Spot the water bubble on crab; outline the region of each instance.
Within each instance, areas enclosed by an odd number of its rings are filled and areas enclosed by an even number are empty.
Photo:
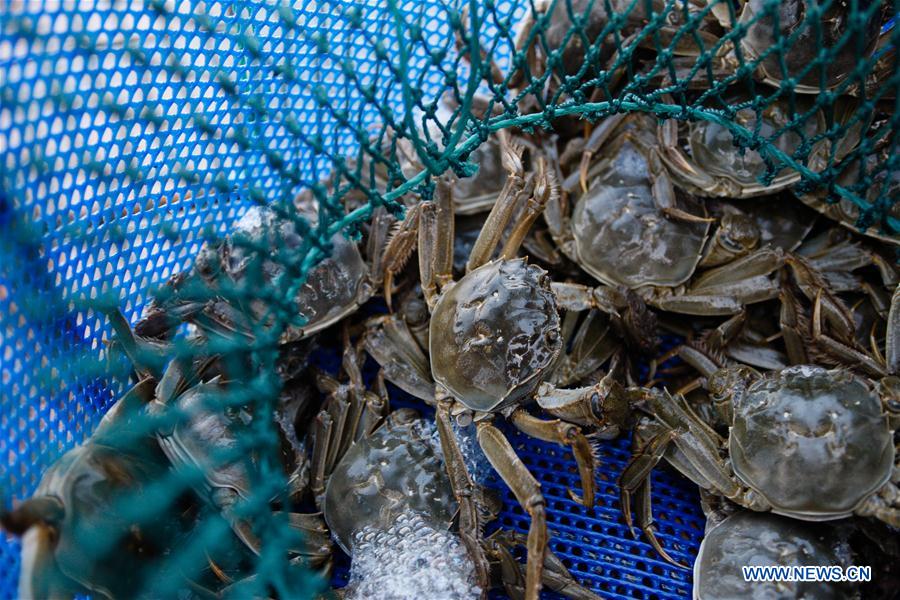
[[[474,483],[479,484],[485,483],[492,472],[492,469],[478,443],[476,433],[476,428],[471,424],[462,427],[454,420],[452,426],[469,475]],[[437,457],[442,461],[444,460],[439,434],[434,422],[424,421],[423,428],[428,428],[428,434]]]
[[[420,598],[444,598],[448,600],[466,600],[479,598],[481,590],[475,583],[474,567],[457,536],[448,531],[435,530],[419,513],[403,512],[386,532],[367,526],[355,535],[353,559],[346,597],[350,600],[376,597],[394,600],[416,600]]]

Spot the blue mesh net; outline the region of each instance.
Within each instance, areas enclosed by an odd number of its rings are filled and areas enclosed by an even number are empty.
[[[571,57],[548,49],[540,25],[533,36],[550,56],[545,74],[528,73],[513,25],[537,8],[530,2],[495,0],[480,3],[344,1],[258,3],[238,0],[161,0],[74,8],[65,2],[0,1],[0,349],[0,488],[9,502],[32,495],[44,470],[70,448],[87,439],[124,385],[110,380],[100,353],[113,330],[93,302],[114,295],[128,322],[136,322],[152,291],[192,264],[203,243],[226,235],[250,205],[282,203],[306,188],[328,197],[321,184],[329,175],[366,192],[368,202],[346,215],[335,201],[323,202],[317,236],[351,230],[381,205],[399,212],[398,197],[411,190],[428,196],[431,177],[449,169],[465,174],[467,154],[493,131],[510,126],[545,126],[567,114],[596,119],[613,113],[639,111],[686,121],[711,120],[727,126],[739,147],[760,152],[767,166],[761,180],[770,182],[784,165],[798,170],[798,194],[816,194],[819,202],[850,201],[859,226],[895,236],[899,223],[889,183],[896,170],[896,115],[867,129],[855,155],[829,156],[814,170],[809,163],[819,141],[843,139],[853,122],[834,122],[786,154],[777,143],[781,135],[802,131],[805,112],[773,134],[736,126],[736,112],[794,99],[795,85],[866,89],[873,71],[883,74],[878,89],[860,93],[859,120],[871,125],[874,106],[898,88],[897,62],[878,63],[897,45],[893,21],[884,24],[881,50],[870,50],[849,80],[827,85],[827,65],[842,47],[823,49],[802,72],[783,72],[774,92],[761,91],[744,103],[724,101],[723,87],[750,75],[771,56],[741,57],[730,74],[714,74],[708,58],[746,33],[745,27],[707,47],[695,33],[712,11],[687,2],[629,3],[622,11],[645,11],[636,38],[627,38],[625,20],[610,19],[605,28],[625,59],[649,44],[659,50],[690,38],[700,51],[688,68],[664,51],[651,73],[627,73],[625,92],[610,93],[610,74],[626,72],[625,63],[588,61],[580,74],[568,72]],[[512,434],[513,443],[546,492],[553,547],[582,582],[603,594],[641,598],[689,596],[690,574],[661,561],[648,544],[632,539],[619,515],[615,481],[629,454],[625,440],[601,447],[600,502],[591,510],[569,501],[565,489],[578,487],[574,462],[560,449]],[[703,522],[694,489],[661,473],[653,481],[659,537],[675,558],[690,563],[701,538]],[[394,186],[377,188],[364,159],[396,167],[396,155],[380,146],[388,132],[412,141],[426,169]],[[19,542],[5,537],[0,544],[0,597],[14,597],[19,559]],[[526,532],[529,522],[507,489],[500,523]],[[501,85],[491,78],[494,64],[500,72],[526,71],[517,101],[509,102],[510,76]],[[859,29],[882,13],[881,3],[853,3]],[[462,107],[448,116],[437,116],[437,100],[450,90]],[[476,92],[487,94],[496,109],[474,118],[471,101]],[[446,126],[443,148],[420,133],[423,124]],[[816,105],[831,115],[838,94],[822,93]],[[690,103],[679,93],[700,85],[710,92]],[[312,244],[303,271],[328,250]],[[585,51],[589,60],[610,57],[596,44]],[[660,36],[669,22],[682,23],[674,39]],[[789,47],[799,37],[786,35],[772,47]],[[870,166],[865,160],[880,153],[890,158]],[[815,20],[830,8],[826,2],[807,18]],[[853,181],[841,177],[858,163]]]

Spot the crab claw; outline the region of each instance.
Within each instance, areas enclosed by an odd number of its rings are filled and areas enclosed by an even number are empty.
[[[8,532],[21,537],[31,528],[37,525],[53,526],[60,522],[64,516],[65,511],[61,501],[54,496],[43,496],[28,499],[22,502],[14,509],[0,512],[0,525]]]
[[[56,526],[64,517],[64,507],[59,499],[49,496],[27,499],[12,510],[0,512],[0,524],[5,530],[22,538],[21,571],[17,595],[22,598],[45,598],[67,596],[60,585],[60,576],[54,560],[54,551],[58,538]]]

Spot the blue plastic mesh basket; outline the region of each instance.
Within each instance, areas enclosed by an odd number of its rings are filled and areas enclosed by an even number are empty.
[[[125,316],[134,323],[151,290],[188,266],[208,235],[227,232],[248,206],[277,199],[285,190],[317,184],[330,170],[333,155],[351,156],[359,146],[354,130],[384,115],[361,95],[361,88],[375,93],[379,105],[404,114],[403,90],[390,82],[390,68],[403,42],[397,38],[396,15],[384,2],[270,2],[180,0],[115,3],[97,2],[74,8],[68,3],[7,0],[0,2],[0,349],[0,489],[6,498],[21,499],[32,494],[46,466],[89,435],[117,394],[73,357],[96,356],[111,332],[104,317],[79,305],[79,299],[113,291],[125,300]],[[686,597],[690,592],[690,573],[662,562],[648,544],[632,539],[619,514],[615,481],[629,454],[626,440],[601,447],[600,503],[590,511],[568,500],[566,489],[579,487],[574,462],[561,449],[517,436],[511,439],[547,494],[552,546],[579,579],[603,595],[642,598]],[[437,92],[446,76],[434,54],[443,51],[450,65],[454,44],[444,2],[401,2],[402,13],[422,24],[422,42],[405,48],[408,73],[424,96]],[[704,525],[694,489],[663,474],[653,475],[659,537],[675,558],[690,563],[697,549]],[[11,537],[0,540],[0,597],[15,596],[19,547]],[[496,24],[520,18],[527,6],[502,0],[489,5]],[[508,491],[501,523],[526,532],[528,521]],[[352,57],[358,84],[346,78],[346,57]],[[323,88],[340,114],[316,101]],[[284,163],[297,167],[289,186],[285,182]],[[501,65],[509,45],[491,49]],[[282,116],[280,120],[261,118],[259,107]],[[499,29],[487,22],[485,36]]]

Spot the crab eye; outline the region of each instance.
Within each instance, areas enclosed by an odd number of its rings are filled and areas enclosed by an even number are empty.
[[[544,337],[546,342],[551,345],[556,343],[559,338],[559,332],[555,329],[550,329],[545,332]]]

